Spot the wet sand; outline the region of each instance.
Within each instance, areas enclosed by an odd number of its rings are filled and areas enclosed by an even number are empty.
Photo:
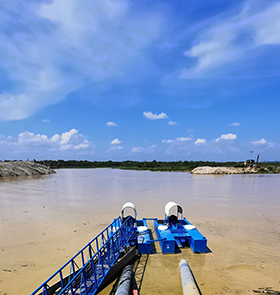
[[[260,201],[263,188],[261,188],[259,178],[255,178],[259,194],[253,189],[254,204],[249,197],[240,203],[244,196],[236,196],[240,201],[236,202],[230,198],[223,199],[223,194],[230,186],[225,177],[217,179],[208,177],[183,179],[187,176],[182,173],[166,174],[149,174],[141,172],[137,174],[126,172],[110,172],[106,175],[108,182],[100,183],[100,178],[94,185],[96,192],[88,185],[94,181],[89,173],[88,184],[84,180],[85,174],[70,182],[69,171],[66,178],[63,173],[40,179],[0,182],[1,199],[0,204],[1,215],[0,222],[0,295],[29,294],[69,259],[118,215],[124,202],[130,200],[136,204],[140,217],[163,217],[163,209],[166,201],[173,200],[181,204],[185,210],[185,215],[208,239],[209,254],[194,254],[188,248],[175,255],[163,255],[159,253],[142,257],[141,262],[144,267],[139,267],[137,271],[138,284],[141,284],[140,294],[182,294],[179,270],[179,262],[183,257],[188,261],[201,291],[203,295],[212,294],[253,294],[252,289],[270,286],[280,291],[280,250],[280,220],[278,195],[272,190],[269,195],[276,194],[269,200],[270,205]],[[180,199],[170,197],[171,189],[177,194],[189,188],[194,201],[184,202],[185,195]],[[109,183],[111,187],[110,202],[102,200],[109,191]],[[100,294],[110,294],[113,284],[104,289]],[[226,189],[217,193],[215,186],[222,187],[223,183]],[[201,182],[207,185],[203,192],[199,190]],[[202,193],[212,197],[209,201],[202,197]],[[92,193],[97,193],[98,198],[91,201]],[[139,182],[139,191],[135,190],[135,184]],[[77,190],[83,195],[83,200],[77,195]],[[83,179],[83,185],[79,186],[81,179]],[[126,182],[127,176],[132,178]],[[165,180],[168,176],[170,184]],[[232,181],[240,181],[239,177]],[[133,188],[135,194],[130,194]],[[161,182],[162,189],[158,189]],[[277,186],[274,191],[279,192]],[[186,181],[188,188],[184,187]],[[247,182],[253,180],[248,178]],[[214,181],[215,185],[210,186]],[[178,183],[182,183],[180,188]]]
[[[139,269],[140,273],[143,278],[141,285],[141,294],[182,294],[182,290],[179,271],[179,263],[182,258],[187,260],[191,268],[200,290],[202,294],[253,294],[252,290],[261,287],[265,287],[272,286],[275,290],[280,290],[279,249],[280,238],[278,225],[278,234],[272,230],[268,232],[264,227],[274,228],[272,224],[264,219],[259,222],[249,220],[227,219],[218,219],[214,218],[202,221],[196,220],[195,224],[208,238],[208,245],[211,252],[204,254],[193,254],[190,249],[183,249],[181,253],[169,255],[155,254],[142,257],[141,262],[142,267],[146,262],[146,267],[144,272]],[[105,290],[101,294],[108,294],[112,287],[112,285]],[[256,229],[261,227],[261,230],[251,231],[253,225]],[[156,248],[160,253],[160,247]]]

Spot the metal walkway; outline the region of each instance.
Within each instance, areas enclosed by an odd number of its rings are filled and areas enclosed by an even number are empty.
[[[82,249],[38,288],[30,295],[72,295],[80,294],[91,295],[95,294],[98,288],[117,259],[124,248],[132,237],[134,233],[133,219],[129,216],[123,224],[120,217],[118,217],[97,236]]]

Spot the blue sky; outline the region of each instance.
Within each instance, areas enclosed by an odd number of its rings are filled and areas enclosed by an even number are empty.
[[[258,154],[262,161],[280,160],[279,114],[280,106],[280,2],[267,0],[227,1],[167,0],[163,1],[93,0],[0,0],[0,160],[17,159],[136,160],[142,161],[157,160],[165,161],[178,160],[242,161]]]

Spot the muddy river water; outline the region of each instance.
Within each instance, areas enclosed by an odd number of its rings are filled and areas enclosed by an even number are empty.
[[[113,170],[109,169],[64,169],[51,176],[0,179],[0,295],[29,294],[69,259],[118,215],[123,204],[129,201],[136,205],[139,218],[146,217],[164,218],[164,207],[167,202],[174,201],[180,204],[184,210],[184,216],[197,227],[208,240],[209,253],[203,254],[194,254],[188,248],[177,254],[171,255],[154,254],[143,258],[143,267],[139,282],[140,286],[140,294],[182,294],[179,272],[179,261],[184,257],[189,263],[202,294],[253,294],[252,290],[262,287],[271,287],[280,291],[280,175],[231,175],[217,176],[180,173]],[[101,294],[110,294],[112,288],[110,284]]]

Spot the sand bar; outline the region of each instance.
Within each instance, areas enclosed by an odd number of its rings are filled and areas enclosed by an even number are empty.
[[[51,174],[55,173],[55,171],[46,166],[39,163],[27,161],[9,161],[5,162],[0,162],[0,177],[10,177],[21,176],[42,175]]]

